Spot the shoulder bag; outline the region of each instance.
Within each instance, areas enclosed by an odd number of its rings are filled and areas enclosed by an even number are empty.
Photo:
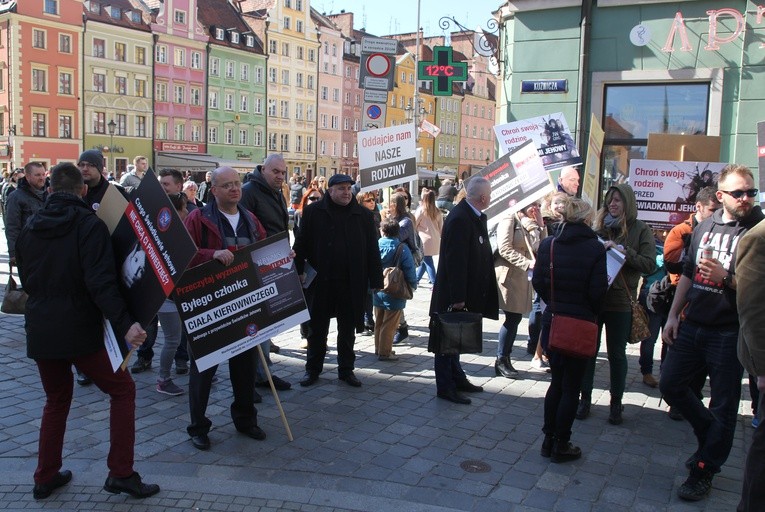
[[[0,311],[7,314],[24,314],[28,296],[26,292],[18,286],[13,276],[13,267],[9,262],[9,272],[8,283],[6,284],[5,291]]]
[[[554,286],[553,251],[555,239],[553,239],[550,246],[550,264],[551,300],[548,306],[552,312],[552,321],[549,333],[549,349],[573,358],[590,358],[595,356],[597,351],[598,323],[554,312],[556,304],[554,297]]]
[[[404,272],[400,267],[400,261],[404,243],[400,242],[395,252],[394,262],[392,267],[388,267],[383,270],[384,284],[382,291],[391,297],[397,299],[403,299],[408,300],[413,298],[413,290],[405,278]]]
[[[624,275],[620,272],[620,276],[626,293],[630,302],[632,319],[630,337],[627,343],[634,344],[639,343],[651,335],[648,323],[649,323],[648,316],[645,310],[641,304],[632,298]]]

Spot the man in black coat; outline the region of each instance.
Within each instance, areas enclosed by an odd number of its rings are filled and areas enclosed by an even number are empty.
[[[481,212],[490,205],[491,184],[483,177],[475,177],[468,181],[466,198],[455,206],[446,218],[441,236],[440,259],[430,307],[430,314],[466,309],[492,319],[498,319],[498,292],[492,252],[487,231],[487,216]],[[427,350],[435,354],[435,371],[438,397],[460,404],[470,404],[471,400],[457,391],[480,392],[484,389],[469,382],[460,364],[459,355],[445,355],[440,353],[439,340],[431,336]]]
[[[16,190],[8,196],[6,210],[6,236],[11,264],[15,264],[15,246],[18,236],[28,220],[35,212],[42,208],[47,194],[45,189],[46,175],[44,166],[39,162],[30,162],[24,166],[24,176],[18,179]]]
[[[296,268],[305,282],[307,263],[317,272],[306,291],[310,320],[311,333],[308,338],[308,348],[305,377],[300,382],[301,386],[309,386],[315,383],[322,371],[326,352],[330,317],[336,317],[338,329],[337,349],[338,372],[339,378],[355,388],[362,384],[354,375],[355,354],[354,350],[355,332],[364,332],[364,299],[369,289],[377,290],[383,287],[382,267],[373,217],[369,210],[358,204],[352,192],[353,181],[348,175],[337,174],[330,177],[327,193],[322,200],[309,204],[303,211],[300,231],[294,245]]]
[[[19,236],[16,247],[19,270],[29,297],[26,308],[27,355],[36,362],[46,396],[46,402],[40,427],[38,466],[35,472],[34,499],[46,499],[55,489],[68,483],[72,476],[70,471],[60,471],[65,429],[73,395],[72,364],[88,374],[111,399],[111,444],[107,464],[110,472],[103,489],[112,493],[125,492],[140,499],[159,492],[158,485],[144,484],[133,468],[135,433],[135,383],[126,370],[113,371],[104,343],[104,318],[109,320],[124,352],[141,344],[147,333],[130,317],[127,306],[119,293],[115,264],[108,229],[82,199],[87,189],[78,168],[68,162],[53,167],[50,186],[52,192],[43,209],[34,214]]]
[[[243,185],[240,205],[255,215],[261,222],[266,231],[267,236],[272,236],[287,231],[289,218],[286,204],[281,190],[286,177],[286,164],[281,154],[271,154],[265,160],[262,166],[252,172],[247,182]],[[262,368],[260,358],[256,356],[256,387],[269,387],[267,376]],[[279,348],[268,339],[261,344],[269,368],[271,368],[270,352],[278,352]],[[292,387],[290,383],[272,374],[272,378],[275,388],[281,390],[288,390]]]

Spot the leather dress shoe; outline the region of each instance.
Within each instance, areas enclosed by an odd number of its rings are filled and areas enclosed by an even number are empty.
[[[437,395],[440,398],[450,401],[454,403],[467,405],[472,403],[470,399],[461,395],[455,391],[449,392],[438,392]]]
[[[300,386],[305,387],[311,386],[312,385],[318,381],[319,379],[318,375],[309,373],[310,372],[306,372],[302,380],[299,381]]]
[[[50,481],[43,484],[36,484],[33,489],[33,497],[37,500],[48,498],[54,490],[63,486],[70,482],[72,478],[72,473],[68,470],[58,472]]]
[[[349,385],[353,387],[361,387],[362,385],[361,381],[355,376],[353,372],[351,372],[345,375],[339,376],[339,379],[346,382]]]
[[[253,439],[258,440],[262,440],[266,439],[266,434],[261,428],[256,425],[250,427],[245,429],[236,429],[241,433]]]
[[[469,392],[483,392],[483,387],[473,384],[466,379],[466,380],[456,383],[456,387],[458,391]]]
[[[77,384],[81,386],[87,386],[93,383],[92,379],[83,373],[78,373],[76,379]]]
[[[274,384],[275,389],[281,391],[290,390],[292,384],[272,374],[272,380]],[[262,388],[271,388],[267,380],[263,381],[256,381],[255,386]]]
[[[104,490],[111,493],[116,494],[123,492],[128,494],[135,498],[146,498],[158,493],[160,490],[159,486],[155,484],[148,484],[142,483],[140,475],[135,471],[130,477],[122,478],[108,477],[104,485]]]
[[[191,436],[191,441],[194,447],[200,450],[208,450],[211,445],[210,440],[207,434],[198,434],[200,435]]]

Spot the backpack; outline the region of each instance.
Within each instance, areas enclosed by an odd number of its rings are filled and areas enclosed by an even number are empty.
[[[400,242],[395,252],[394,262],[392,267],[387,267],[383,270],[384,284],[382,291],[392,298],[408,300],[413,298],[413,290],[405,278],[404,272],[400,267],[401,254],[405,244]]]
[[[296,204],[300,203],[303,195],[303,186],[297,183],[290,186],[290,198],[291,204]]]

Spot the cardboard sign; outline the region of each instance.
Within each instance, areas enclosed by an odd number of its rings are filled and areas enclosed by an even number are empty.
[[[591,117],[589,141],[584,173],[582,181],[582,199],[589,203],[592,207],[597,208],[599,200],[598,194],[600,181],[600,168],[602,151],[604,140],[604,131],[594,114]]]
[[[650,133],[648,137],[647,159],[652,160],[716,162],[720,162],[720,155],[721,137],[717,136]]]
[[[509,212],[513,213],[520,210],[554,190],[546,171],[532,141],[528,140],[486,167],[479,174],[473,175],[485,177],[492,185],[490,205],[484,212],[487,216],[489,230],[498,223],[502,214]]]
[[[365,131],[357,133],[359,161],[359,175],[362,186],[361,190],[379,189],[416,178],[417,173],[416,162],[416,147],[415,128],[413,124],[408,124]]]
[[[643,160],[634,159],[630,161],[629,182],[635,193],[637,202],[638,217],[655,229],[670,229],[688,218],[695,210],[696,196],[701,189],[708,186],[716,187],[719,174],[726,164],[722,163]]]
[[[563,114],[559,112],[550,115],[537,117],[495,126],[494,128],[501,152],[506,153],[529,140],[533,142],[539,153],[545,167],[548,171],[568,166],[582,165],[582,161]]]
[[[187,333],[190,348],[200,372],[213,367],[309,319],[307,308],[298,274],[290,254],[291,250],[287,231],[235,251],[233,262],[227,266],[213,260],[187,270],[175,288],[175,302]]]

